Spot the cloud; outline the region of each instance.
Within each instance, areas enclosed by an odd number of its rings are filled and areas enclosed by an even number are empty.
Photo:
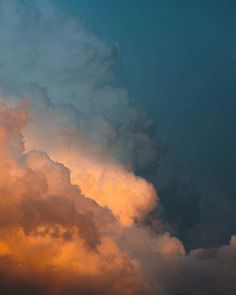
[[[32,82],[46,88],[49,96],[54,104],[63,103],[72,104],[84,117],[83,125],[86,136],[95,140],[110,152],[114,158],[126,165],[135,166],[144,166],[149,164],[157,155],[154,142],[149,136],[148,131],[153,126],[143,111],[139,110],[130,103],[130,99],[126,90],[113,85],[115,75],[114,66],[117,60],[118,50],[115,45],[109,45],[97,38],[94,34],[83,27],[79,20],[73,18],[66,14],[54,5],[52,1],[34,1],[34,5],[28,1],[15,1],[6,4],[4,0],[0,2],[0,37],[2,45],[0,51],[0,80],[8,84],[16,84]],[[67,118],[68,124],[71,118]]]
[[[130,99],[126,90],[112,85],[112,80],[116,74],[113,69],[116,62],[118,49],[113,45],[109,45],[99,39],[81,25],[79,21],[67,15],[50,1],[37,1],[33,4],[27,1],[12,1],[7,5],[2,1],[0,5],[1,9],[0,38],[3,45],[0,50],[0,79],[2,83],[2,94],[9,102],[23,98],[29,101],[29,123],[24,133],[26,150],[38,149],[45,152],[54,160],[61,162],[70,168],[73,183],[79,185],[82,193],[103,205],[109,207],[124,224],[132,224],[136,219],[140,220],[155,207],[157,198],[153,186],[142,179],[135,176],[131,170],[141,167],[145,167],[154,162],[158,156],[157,148],[152,138],[149,134],[152,124],[145,114],[130,103]],[[112,189],[113,198],[109,197]]]
[[[34,151],[25,153],[21,130],[25,125],[26,111],[23,107],[14,108],[7,106],[3,101],[0,106],[0,114],[3,119],[0,124],[1,142],[0,154],[5,161],[1,161],[0,202],[0,275],[2,280],[18,282],[19,286],[30,290],[35,288],[37,292],[53,292],[59,294],[69,292],[85,292],[93,294],[100,294],[104,289],[107,294],[133,294],[146,293],[149,287],[141,266],[148,267],[150,261],[155,255],[160,256],[183,254],[183,248],[180,242],[166,234],[155,236],[149,229],[142,226],[125,226],[117,220],[110,211],[89,198],[82,195],[80,189],[70,182],[70,171],[60,163],[52,161],[44,152]],[[146,254],[147,246],[153,252],[150,257]],[[11,291],[11,284],[4,287]],[[52,281],[48,281],[48,277],[52,277]],[[11,145],[18,148],[11,149]],[[94,282],[88,285],[89,280]],[[99,287],[99,292],[94,290]]]
[[[158,206],[158,198],[152,184],[135,174],[136,169],[147,167],[157,159],[158,153],[151,133],[152,125],[146,114],[131,104],[127,91],[114,85],[115,74],[114,70],[119,48],[107,44],[85,28],[80,22],[64,12],[54,1],[28,1],[14,0],[6,2],[0,0],[0,82],[0,234],[0,284],[4,294],[53,294],[57,295],[76,294],[143,294],[177,295],[184,294],[229,294],[235,288],[233,263],[235,256],[235,237],[229,245],[210,250],[198,249],[186,256],[183,243],[168,233],[159,218],[150,226],[144,222],[148,214]]]

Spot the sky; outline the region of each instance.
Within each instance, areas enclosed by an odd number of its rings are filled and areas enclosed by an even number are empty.
[[[136,1],[8,0],[0,0],[0,289],[5,294],[44,295],[197,295],[235,295],[236,224],[235,177],[235,62],[235,16],[236,4],[232,1]]]
[[[215,221],[214,226],[218,228],[212,236],[204,239],[200,237],[192,244],[196,246],[213,245],[227,241],[235,230],[234,214],[235,176],[235,149],[236,145],[235,136],[236,127],[235,110],[235,97],[236,47],[235,28],[236,22],[235,17],[236,5],[234,1],[146,1],[98,1],[70,1],[66,2],[73,14],[79,15],[85,23],[101,37],[112,42],[119,43],[121,58],[118,74],[119,82],[126,87],[135,103],[139,103],[146,108],[155,124],[157,140],[168,146],[168,150],[163,160],[162,166],[172,166],[172,170],[177,169],[181,175],[176,178],[187,177],[187,186],[196,186],[196,192],[190,188],[190,194],[201,194],[201,202],[210,206],[211,216]],[[201,211],[199,219],[202,224],[202,230],[212,231],[211,226],[207,224],[208,214]],[[170,211],[173,204],[168,201],[166,205]],[[156,180],[160,188],[162,179]],[[162,174],[160,166],[158,174]],[[163,204],[166,198],[163,194]]]

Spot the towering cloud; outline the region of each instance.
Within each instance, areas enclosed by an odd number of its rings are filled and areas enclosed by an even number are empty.
[[[1,0],[0,25],[0,37],[3,45],[0,50],[0,79],[8,85],[12,93],[12,83],[17,84],[15,96],[29,100],[30,115],[29,125],[25,133],[27,150],[36,149],[45,151],[54,159],[61,162],[70,167],[73,183],[78,184],[83,193],[112,209],[123,222],[128,224],[137,219],[143,218],[145,214],[154,208],[156,200],[155,193],[152,186],[128,172],[133,167],[142,167],[148,164],[156,158],[157,152],[154,144],[148,133],[151,124],[144,114],[130,104],[127,92],[123,89],[112,86],[109,82],[114,75],[112,68],[117,56],[117,48],[106,44],[82,27],[80,23],[62,12],[52,1],[35,1],[33,5],[26,1],[12,1],[8,4]],[[110,197],[111,189],[114,196]]]
[[[17,280],[27,289],[33,284],[38,292],[38,283],[45,293],[67,294],[67,290],[91,294],[98,294],[105,292],[109,294],[135,294],[140,292],[145,293],[149,291],[148,279],[143,272],[141,267],[148,267],[152,260],[157,257],[174,256],[183,253],[183,248],[180,242],[166,234],[156,236],[148,229],[143,226],[129,226],[113,216],[112,212],[90,199],[82,195],[78,187],[70,183],[70,171],[63,165],[53,161],[43,152],[33,151],[25,153],[21,129],[25,126],[27,118],[25,105],[14,108],[8,107],[3,101],[0,105],[1,163],[0,200],[0,276],[4,282],[8,281]],[[125,177],[133,181],[135,186],[135,176],[129,177],[128,171],[123,173]],[[145,253],[149,247],[151,252]],[[112,190],[109,197],[113,197]],[[88,283],[91,279],[93,283]],[[7,290],[11,286],[6,286]]]
[[[117,46],[107,44],[83,27],[79,20],[73,18],[53,1],[0,0],[0,194],[0,286],[4,294],[123,294],[127,295],[144,294],[217,294],[223,294],[226,287],[218,278],[224,278],[230,291],[234,285],[232,261],[235,257],[235,239],[227,246],[212,250],[196,250],[186,257],[183,244],[166,232],[160,220],[155,220],[151,226],[146,225],[144,218],[158,206],[158,198],[152,184],[135,174],[136,169],[146,167],[159,156],[151,135],[152,125],[146,115],[132,104],[126,91],[114,85],[115,74],[113,68],[119,53]],[[207,291],[199,285],[211,282]]]

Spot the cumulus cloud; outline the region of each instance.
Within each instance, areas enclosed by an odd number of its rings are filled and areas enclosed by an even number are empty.
[[[166,234],[156,236],[148,229],[141,226],[123,226],[110,211],[89,198],[82,195],[80,189],[71,183],[69,170],[61,164],[53,161],[43,152],[33,151],[24,154],[24,147],[21,129],[25,126],[27,117],[25,107],[12,108],[1,102],[0,107],[0,114],[2,119],[0,123],[1,143],[0,153],[3,159],[1,162],[0,201],[0,278],[19,281],[22,286],[34,285],[33,277],[36,278],[36,286],[40,285],[46,293],[55,292],[59,294],[68,294],[65,292],[81,292],[85,289],[88,294],[99,294],[103,291],[109,294],[140,294],[146,293],[149,287],[145,275],[142,271],[142,263],[146,268],[153,257],[170,255],[183,254],[183,247],[180,242]],[[147,246],[153,252],[146,255]],[[52,282],[48,282],[48,276],[53,278]],[[88,283],[89,279],[93,281],[90,287]],[[99,292],[94,290],[99,287]]]
[[[29,101],[29,124],[25,132],[26,150],[36,149],[44,151],[52,158],[70,167],[73,183],[80,186],[82,193],[113,210],[118,218],[125,224],[130,224],[137,219],[141,219],[155,207],[157,198],[152,186],[144,180],[133,175],[130,169],[147,166],[157,158],[158,154],[156,146],[149,133],[152,124],[145,114],[132,105],[126,90],[121,88],[112,86],[111,80],[114,75],[113,66],[116,61],[118,51],[114,45],[110,46],[96,37],[82,26],[80,22],[66,15],[51,1],[35,1],[33,5],[28,1],[11,1],[6,5],[2,0],[0,14],[1,21],[0,28],[0,37],[3,45],[0,50],[0,79],[6,86],[2,86],[2,95],[12,101],[22,98]],[[113,198],[109,197],[112,190]]]
[[[228,246],[209,250],[194,250],[187,256],[181,241],[167,233],[159,218],[150,227],[144,222],[147,215],[158,206],[158,198],[152,184],[135,174],[136,169],[146,167],[157,159],[158,153],[150,132],[152,125],[146,115],[132,104],[126,90],[115,86],[113,82],[115,75],[113,68],[118,55],[118,48],[107,44],[85,28],[80,22],[64,12],[55,1],[0,0],[0,194],[0,284],[4,294],[112,294],[143,294],[177,295],[184,294],[223,294],[234,287],[233,261],[235,257],[235,237]],[[227,284],[221,283],[220,276]]]
[[[111,86],[115,73],[113,69],[117,59],[118,50],[116,45],[109,45],[99,39],[93,34],[84,28],[79,21],[65,14],[50,1],[34,1],[34,5],[29,1],[19,1],[0,2],[0,37],[2,45],[0,51],[0,80],[10,84],[34,82],[41,86],[46,87],[49,95],[54,103],[62,103],[73,104],[84,116],[82,132],[96,141],[110,152],[114,158],[126,165],[144,166],[151,162],[157,155],[154,143],[148,135],[151,124],[145,113],[132,106],[127,91],[120,87]],[[74,115],[71,120],[67,116],[67,124],[73,124]]]
[[[131,224],[136,220],[142,220],[146,214],[155,208],[157,201],[157,197],[154,189],[152,185],[143,179],[134,175],[132,171],[126,169],[124,164],[112,156],[108,149],[111,143],[115,149],[119,142],[116,142],[115,129],[110,125],[106,121],[101,115],[94,115],[94,118],[82,113],[72,105],[64,103],[56,105],[51,102],[44,90],[34,84],[17,86],[15,92],[19,94],[9,93],[7,89],[3,85],[0,93],[10,102],[14,105],[18,101],[24,100],[29,102],[29,123],[24,132],[26,149],[29,151],[35,149],[47,152],[54,160],[61,162],[70,168],[72,182],[80,187],[82,193],[98,202],[98,203],[111,209],[115,215],[122,223],[127,225]],[[125,147],[122,147],[122,151],[125,152]]]

